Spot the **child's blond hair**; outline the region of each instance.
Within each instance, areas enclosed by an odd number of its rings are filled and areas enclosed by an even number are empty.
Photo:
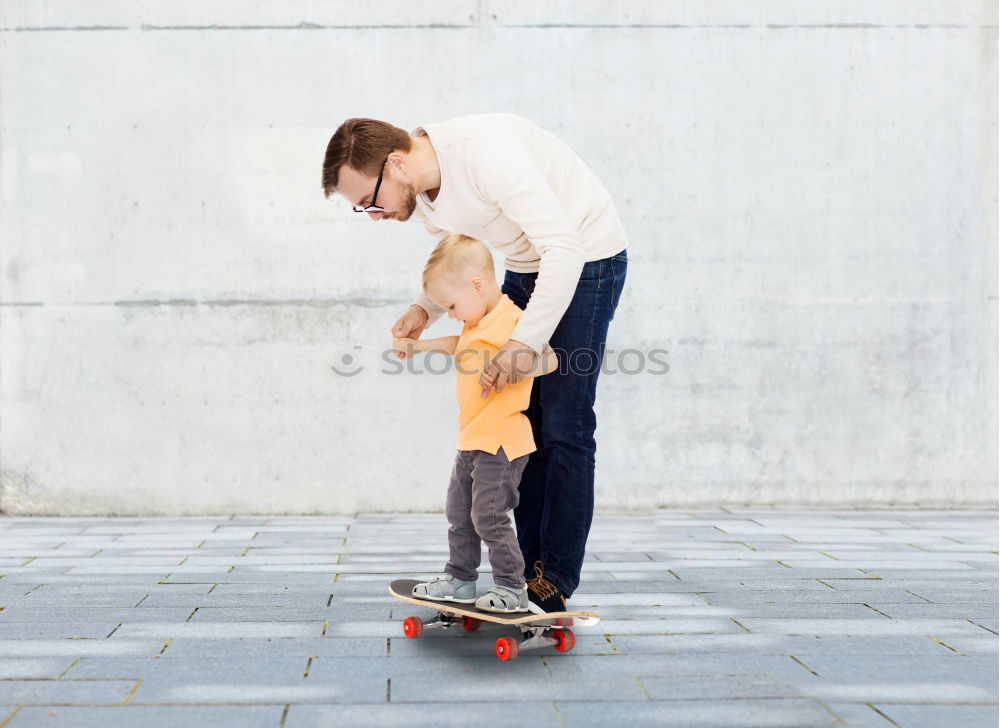
[[[435,248],[430,255],[423,271],[422,282],[425,291],[430,280],[443,275],[451,279],[456,275],[468,270],[487,275],[495,279],[495,273],[492,255],[486,245],[479,240],[460,234],[449,234]]]

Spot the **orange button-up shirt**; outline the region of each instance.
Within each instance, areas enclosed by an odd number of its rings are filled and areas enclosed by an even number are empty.
[[[459,408],[458,450],[482,450],[495,455],[502,446],[509,461],[536,450],[530,422],[523,412],[529,405],[533,378],[528,377],[513,385],[508,384],[500,394],[492,390],[488,398],[483,399],[480,378],[503,345],[507,343],[523,311],[507,295],[503,295],[495,307],[480,319],[476,326],[464,325],[455,350],[456,380],[456,392]]]

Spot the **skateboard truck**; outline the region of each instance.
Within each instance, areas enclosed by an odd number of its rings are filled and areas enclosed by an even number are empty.
[[[521,651],[536,649],[552,646],[559,652],[570,651],[575,645],[575,636],[570,629],[560,626],[548,626],[516,625],[522,633],[523,639],[519,641],[509,637],[498,637],[495,646],[495,655],[502,660],[515,659]],[[417,638],[427,629],[449,629],[460,624],[466,632],[478,630],[483,621],[464,615],[455,615],[439,611],[435,616],[423,619],[411,616],[403,621],[403,633],[408,638]]]
[[[417,638],[426,629],[440,628],[448,629],[460,623],[465,631],[476,631],[481,624],[481,620],[462,615],[455,615],[439,611],[435,617],[423,619],[416,617],[409,617],[404,620],[403,627],[404,635],[409,638]]]
[[[518,625],[521,630],[524,639],[519,642],[512,638],[506,637],[498,638],[495,647],[495,653],[499,659],[506,660],[515,659],[521,651],[552,646],[559,652],[565,652],[571,650],[575,645],[575,636],[570,629],[563,627],[551,627]]]

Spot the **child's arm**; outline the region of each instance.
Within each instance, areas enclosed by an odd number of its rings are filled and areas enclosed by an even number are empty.
[[[427,340],[407,338],[393,338],[393,348],[400,359],[406,359],[418,353],[445,353],[453,356],[460,336],[451,336]]]

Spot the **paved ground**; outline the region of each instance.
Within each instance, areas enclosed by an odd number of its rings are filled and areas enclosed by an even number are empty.
[[[993,727],[997,726],[997,523],[994,511],[866,511],[712,510],[597,517],[582,585],[570,606],[602,612],[599,626],[577,630],[577,649],[564,655],[548,649],[502,663],[493,656],[493,642],[504,629],[428,634],[417,640],[403,639],[400,619],[421,610],[388,597],[389,579],[435,573],[447,555],[443,515],[377,515],[341,518],[0,519],[0,726],[10,726],[340,726],[498,725],[545,726],[737,726]]]

